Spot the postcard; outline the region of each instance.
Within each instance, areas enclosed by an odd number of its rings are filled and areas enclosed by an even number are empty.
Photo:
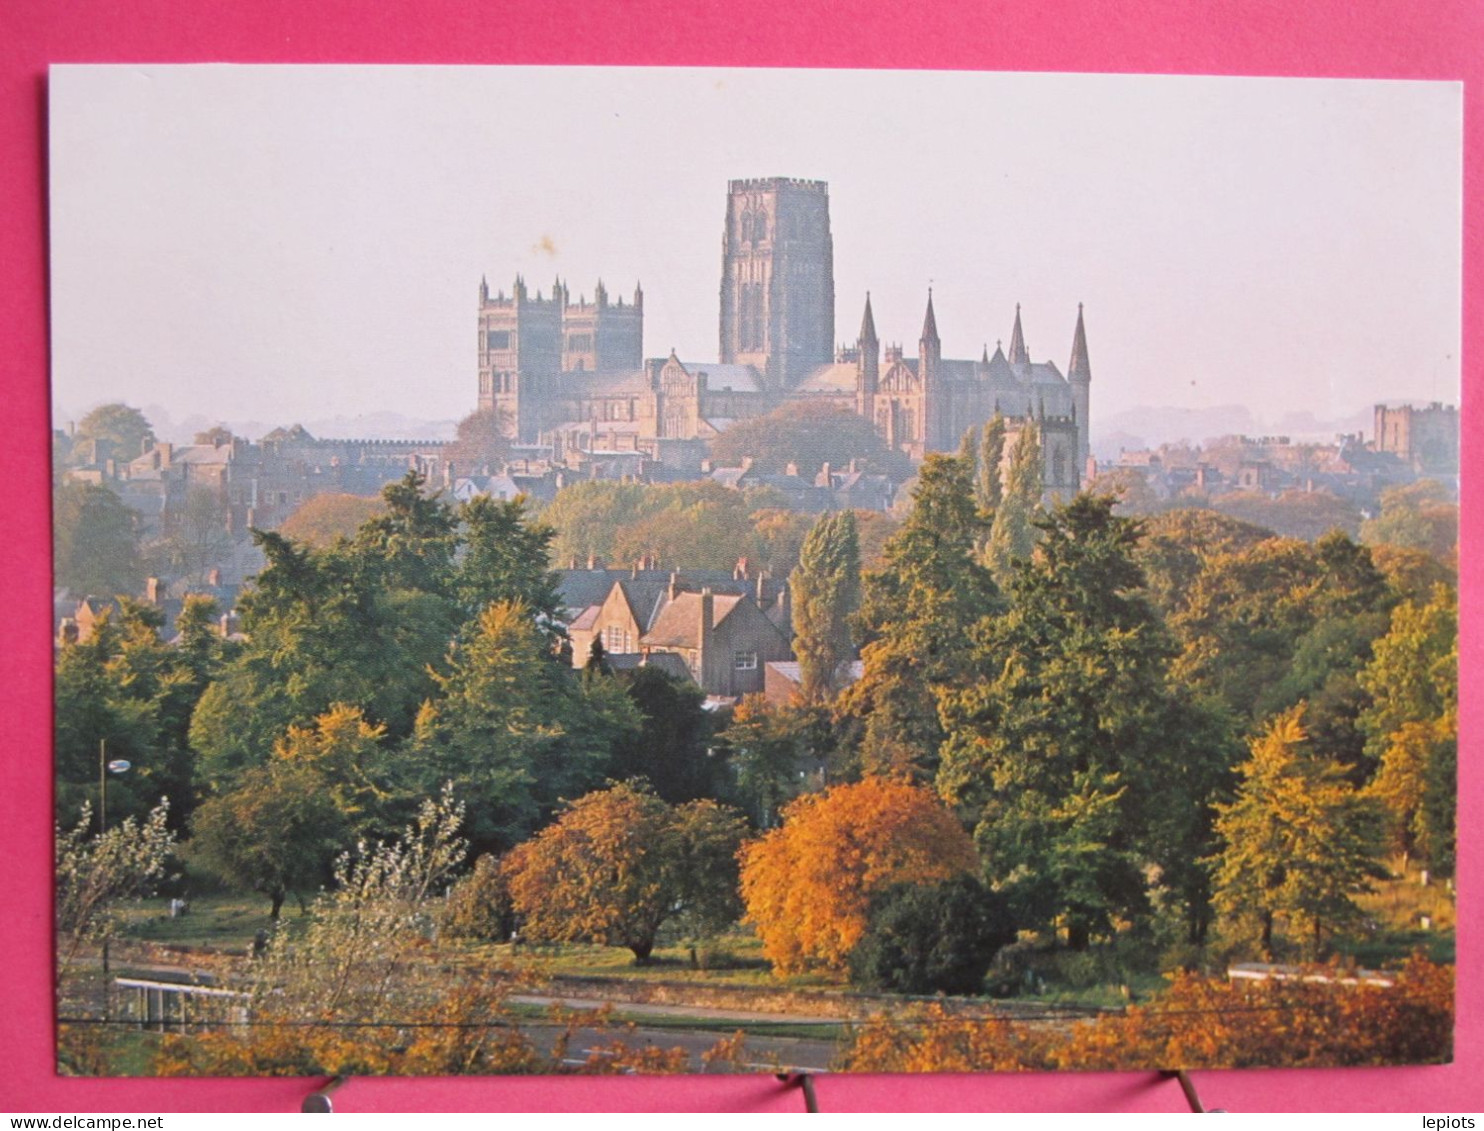
[[[1452,1058],[1456,777],[1462,88],[1442,82],[800,70],[73,65],[51,70],[50,97],[58,1071],[82,1075],[213,1075],[1011,1071],[1438,1063]]]

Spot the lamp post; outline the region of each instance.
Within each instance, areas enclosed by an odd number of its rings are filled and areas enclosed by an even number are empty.
[[[106,793],[107,777],[109,773],[120,775],[131,769],[131,763],[125,759],[106,760],[106,739],[100,739],[99,744],[100,819],[100,837],[106,830]]]
[[[99,739],[100,824],[99,839],[106,833],[106,790],[108,773],[120,775],[132,768],[129,760],[117,759],[110,761],[106,759],[106,739]],[[111,998],[109,980],[109,935],[104,933],[101,951],[104,999],[103,1013],[105,1021],[109,1019],[111,1014]]]

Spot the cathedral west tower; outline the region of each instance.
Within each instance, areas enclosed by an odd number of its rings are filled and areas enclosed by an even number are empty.
[[[832,361],[834,348],[834,300],[833,255],[826,182],[786,178],[765,178],[729,181],[723,248],[723,265],[720,295],[720,362],[755,365],[769,389],[780,393],[794,387],[814,368]]]

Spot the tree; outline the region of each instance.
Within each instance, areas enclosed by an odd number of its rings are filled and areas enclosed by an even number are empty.
[[[1215,902],[1222,914],[1239,922],[1256,922],[1264,957],[1273,959],[1275,927],[1281,919],[1307,938],[1307,950],[1317,954],[1325,934],[1358,918],[1361,912],[1351,897],[1368,889],[1368,879],[1379,874],[1375,861],[1380,851],[1381,817],[1376,804],[1349,784],[1338,764],[1313,757],[1307,749],[1300,706],[1273,719],[1262,736],[1252,742],[1250,758],[1238,768],[1243,780],[1232,803],[1217,805],[1216,829],[1225,846],[1215,861]]]
[[[629,948],[638,964],[648,963],[660,926],[683,906],[707,920],[719,889],[735,888],[735,856],[745,828],[739,818],[711,802],[694,802],[677,808],[667,804],[641,783],[619,783],[572,801],[558,820],[508,854],[501,865],[514,907],[529,938],[592,942]]]
[[[57,486],[53,498],[53,546],[55,583],[78,597],[91,594],[101,597],[138,593],[143,584],[143,572],[138,547],[136,517],[111,490],[101,486],[65,481]]]
[[[1271,500],[1265,493],[1244,491],[1226,493],[1211,500],[1212,507],[1234,518],[1268,528],[1281,536],[1313,541],[1337,529],[1353,538],[1359,533],[1362,513],[1356,504],[1325,490],[1304,491],[1290,490]]]
[[[913,994],[976,994],[982,991],[984,977],[997,952],[1016,938],[1006,901],[970,875],[958,875],[933,886],[899,885],[884,890],[873,900],[866,931],[850,954],[851,981],[865,988]]]
[[[968,816],[992,884],[1009,898],[1017,924],[1028,927],[1064,926],[1074,949],[1146,906],[1146,865],[1158,863],[1185,906],[1192,935],[1204,930],[1203,879],[1191,865],[1209,831],[1208,799],[1223,779],[1230,757],[1220,724],[1195,697],[1178,697],[1167,678],[1174,647],[1148,600],[1135,555],[1141,524],[1113,514],[1113,498],[1080,495],[1036,523],[1042,536],[1031,558],[1017,561],[1006,615],[985,619],[972,629],[971,671],[978,675],[939,695],[946,736],[937,782],[939,792]]]
[[[974,560],[975,546],[982,532],[974,499],[970,468],[961,460],[932,453],[923,463],[909,516],[887,543],[882,568],[865,576],[861,611],[856,623],[864,670],[862,678],[844,691],[836,707],[840,716],[858,729],[858,766],[866,773],[908,773],[926,781],[936,772],[938,753],[944,736],[938,719],[937,694],[968,676],[968,640],[965,629],[999,607],[1000,596],[988,572]]]
[[[152,426],[139,410],[120,403],[111,403],[97,407],[85,415],[76,425],[74,443],[78,441],[103,441],[111,446],[110,456],[125,461],[134,459],[156,441]]]
[[[456,438],[445,450],[444,457],[459,474],[486,473],[503,469],[510,452],[510,440],[507,416],[499,409],[491,406],[478,409],[461,420],[457,425]]]
[[[980,520],[987,530],[992,526],[994,516],[1000,507],[1004,495],[1003,469],[1006,428],[1004,416],[998,410],[993,417],[984,427],[977,456],[977,463],[975,483],[975,499],[980,515]]]
[[[994,512],[984,560],[999,584],[1006,585],[1012,575],[1014,562],[1028,558],[1035,542],[1034,519],[1040,508],[1043,490],[1042,462],[1039,427],[1028,419],[1021,426],[1011,453],[1004,494]]]
[[[734,711],[730,724],[717,736],[718,745],[726,751],[733,780],[728,794],[762,829],[775,825],[782,806],[817,781],[826,758],[831,737],[828,717],[822,709],[805,705],[779,707],[769,704],[762,695],[746,696]]]
[[[714,716],[704,708],[705,694],[694,682],[674,678],[656,667],[641,666],[617,678],[639,714],[640,728],[619,738],[613,745],[607,775],[615,780],[646,779],[661,798],[673,804],[719,794],[725,785],[725,760],[712,754]],[[594,639],[595,654],[602,641]]]
[[[457,511],[462,552],[452,581],[463,616],[473,619],[492,603],[522,601],[548,632],[555,632],[560,620],[560,602],[554,577],[549,568],[551,544],[556,532],[544,523],[532,521],[524,497],[502,502],[484,495],[472,499]]]
[[[615,743],[640,729],[637,710],[611,677],[583,679],[555,658],[525,604],[503,602],[490,605],[446,660],[445,671],[433,673],[437,691],[419,712],[409,756],[411,777],[427,791],[448,780],[469,800],[468,834],[477,851],[501,851],[521,841],[556,808],[559,799],[583,794],[600,780]]]
[[[129,817],[97,835],[91,834],[92,816],[90,805],[83,805],[78,823],[71,830],[56,829],[55,914],[60,965],[65,973],[82,942],[107,937],[114,930],[113,908],[123,899],[149,895],[165,875],[167,862],[175,844],[174,834],[167,828],[168,801],[162,799],[143,820]]]
[[[316,495],[306,500],[287,517],[277,530],[279,534],[300,544],[315,548],[325,548],[342,539],[349,541],[366,522],[385,513],[385,503],[379,498],[332,492]]]
[[[1405,852],[1419,851],[1440,875],[1451,874],[1456,806],[1458,659],[1457,596],[1449,587],[1438,585],[1427,602],[1405,601],[1393,611],[1388,632],[1374,643],[1372,658],[1359,676],[1359,684],[1371,697],[1357,724],[1365,737],[1366,749],[1380,764],[1371,792],[1386,804],[1394,843]]]
[[[838,469],[857,459],[871,470],[904,480],[911,472],[908,458],[888,447],[870,421],[848,409],[807,401],[790,401],[762,416],[738,421],[710,442],[710,456],[718,465],[735,466],[748,457],[760,473],[779,474],[792,462],[801,476],[812,479],[825,462]]]
[[[850,620],[858,608],[860,592],[859,550],[853,511],[827,513],[818,521],[803,544],[799,565],[791,576],[793,604],[794,650],[800,664],[801,692],[806,702],[818,703],[830,698],[842,683],[840,667],[852,658]]]
[[[222,497],[211,489],[197,486],[189,490],[184,504],[177,513],[169,515],[169,534],[156,549],[172,572],[197,584],[203,583],[211,569],[227,558],[233,546],[233,539],[229,529],[229,512]]]
[[[1424,551],[1439,561],[1447,561],[1457,552],[1459,509],[1444,486],[1432,480],[1421,480],[1412,484],[1382,491],[1380,515],[1364,522],[1360,528],[1360,539],[1368,545],[1387,545]]]
[[[349,820],[323,788],[321,778],[310,770],[288,760],[244,770],[230,791],[202,802],[194,815],[189,851],[191,860],[232,888],[259,892],[270,898],[272,919],[277,919],[287,895],[303,896],[330,881],[335,860],[354,840]]]
[[[840,970],[866,930],[870,901],[879,891],[896,884],[930,884],[977,869],[973,846],[954,817],[930,790],[901,781],[873,777],[796,799],[784,812],[784,824],[745,845],[742,855],[742,893],[749,919],[763,942],[764,953],[779,974],[795,972],[814,962]]]
[[[452,596],[455,520],[443,502],[423,495],[420,478],[412,475],[383,492],[387,512],[363,525],[353,541],[319,549],[298,545],[276,532],[254,531],[254,538],[268,562],[238,602],[248,640],[201,696],[191,722],[191,745],[200,753],[202,775],[220,787],[244,767],[265,762],[279,736],[291,725],[306,725],[337,702],[360,708],[370,722],[386,725],[389,739],[403,739],[412,731],[419,707],[436,689],[430,671],[445,654],[461,620]]]

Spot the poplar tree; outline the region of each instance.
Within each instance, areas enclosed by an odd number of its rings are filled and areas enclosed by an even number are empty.
[[[1013,449],[1004,492],[994,509],[993,520],[985,553],[985,561],[998,583],[1007,586],[1013,573],[1013,562],[1028,559],[1037,541],[1033,521],[1040,507],[1043,490],[1042,462],[1039,429],[1034,422],[1027,420],[1020,431]]]
[[[806,702],[819,703],[829,698],[840,685],[840,669],[852,656],[850,621],[860,603],[859,546],[854,514],[847,510],[825,515],[816,523],[802,546],[799,565],[791,575],[795,653],[800,663],[802,693]]]

